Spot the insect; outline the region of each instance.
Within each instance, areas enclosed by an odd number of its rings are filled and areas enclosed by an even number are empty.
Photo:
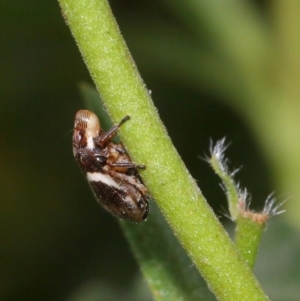
[[[144,165],[135,164],[131,160],[122,143],[115,143],[111,140],[116,134],[121,125],[131,118],[126,115],[118,124],[113,126],[106,132],[101,129],[100,123],[98,118],[93,112],[86,110],[80,110],[75,114],[74,130],[72,143],[74,156],[91,187],[98,202],[108,211],[114,215],[123,219],[135,222],[139,222],[143,221],[148,217],[149,207],[148,201],[150,197],[136,169],[145,169]]]

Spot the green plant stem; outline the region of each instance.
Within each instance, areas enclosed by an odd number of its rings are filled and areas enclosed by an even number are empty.
[[[202,300],[209,301],[215,300],[214,296],[207,288],[206,284],[196,268],[192,263],[167,224],[163,218],[155,204],[151,205],[151,213],[146,223],[139,225],[131,224],[121,220],[121,222],[132,249],[137,259],[143,273],[146,277],[148,284],[151,289],[156,300],[170,300],[193,301],[198,301]]]
[[[107,1],[103,0],[59,0],[63,15],[71,30],[91,74],[111,116],[114,121],[120,120],[124,115],[131,115],[131,121],[125,124],[120,131],[121,137],[132,157],[137,162],[146,164],[147,170],[141,174],[153,196],[176,235],[208,283],[210,288],[219,300],[268,300],[250,270],[235,249],[233,244],[206,202],[193,179],[191,178],[160,121],[149,95],[133,63],[132,59],[122,38]]]
[[[264,231],[266,224],[257,222],[247,216],[239,215],[236,222],[235,240],[235,244],[237,248],[247,263],[250,268],[253,269],[261,240],[262,235]]]
[[[227,170],[224,170],[224,167],[218,158],[214,155],[212,155],[212,156],[209,160],[209,162],[211,166],[217,175],[220,177],[225,188],[230,215],[230,216],[232,220],[236,220],[236,219],[239,214],[238,205],[239,193],[235,183],[233,179],[233,176],[229,175]]]

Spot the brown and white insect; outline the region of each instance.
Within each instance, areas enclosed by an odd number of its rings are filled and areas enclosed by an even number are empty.
[[[86,110],[79,110],[75,117],[73,140],[73,152],[74,156],[90,185],[98,202],[108,211],[120,218],[135,222],[139,222],[143,221],[147,218],[149,210],[149,203],[148,205],[149,196],[147,191],[136,169],[145,169],[145,165],[139,165],[132,162],[122,143],[117,144],[112,142],[112,138],[116,135],[119,128],[124,122],[131,118],[128,116],[124,117],[121,121],[106,132],[101,129],[99,119],[93,112]]]

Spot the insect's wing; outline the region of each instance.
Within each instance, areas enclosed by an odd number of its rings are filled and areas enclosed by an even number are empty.
[[[148,201],[140,191],[135,187],[129,183],[125,181],[116,181],[111,178],[120,188],[116,187],[116,185],[109,185],[103,181],[89,181],[90,186],[91,186],[97,200],[106,210],[110,212],[114,215],[123,219],[135,222],[140,222],[146,219],[148,215],[149,209]],[[108,174],[104,176],[109,177]]]

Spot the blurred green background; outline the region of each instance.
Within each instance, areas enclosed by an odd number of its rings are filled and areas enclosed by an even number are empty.
[[[71,144],[73,120],[77,110],[84,107],[78,88],[80,82],[92,82],[56,1],[13,0],[0,3],[1,40],[0,129],[1,133],[0,204],[0,300],[106,300],[145,300],[152,300],[145,283],[140,277],[137,265],[121,232],[117,220],[105,212],[96,202],[72,155]],[[232,90],[238,90],[241,95],[247,91],[245,82],[250,81],[237,67],[238,60],[232,60],[225,49],[220,48],[218,29],[209,26],[210,15],[204,12],[203,19],[196,19],[176,1],[155,1],[112,0],[110,4],[126,41],[162,119],[178,151],[209,202],[220,217],[227,201],[219,185],[219,180],[202,159],[209,151],[210,140],[216,141],[226,136],[230,146],[226,154],[230,159],[232,169],[243,166],[236,178],[251,191],[253,207],[262,209],[265,198],[273,191],[279,192],[279,201],[293,195],[293,191],[286,191],[278,186],[278,177],[273,174],[274,168],[257,136],[256,132],[240,107],[248,108],[245,99],[239,99],[240,105],[234,106]],[[257,272],[269,294],[282,300],[295,300],[299,294],[300,267],[294,263],[299,261],[299,232],[284,223],[287,215],[273,220],[264,239]],[[249,16],[255,15],[259,23],[272,31],[270,13],[274,9],[268,1],[249,1]],[[216,9],[216,14],[222,17],[222,11]],[[299,181],[299,172],[294,176]],[[231,1],[233,8],[236,1]],[[277,284],[282,284],[286,291]]]

